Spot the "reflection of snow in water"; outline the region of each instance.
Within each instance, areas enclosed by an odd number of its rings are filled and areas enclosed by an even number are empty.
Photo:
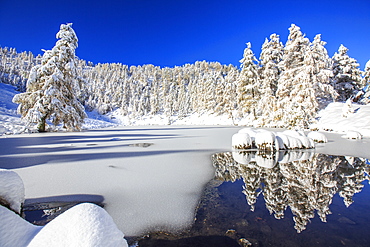
[[[254,210],[258,195],[263,193],[266,207],[275,218],[280,219],[284,217],[284,211],[289,207],[294,215],[295,229],[299,232],[305,230],[308,223],[315,215],[315,211],[322,221],[326,222],[327,215],[331,214],[329,207],[332,202],[333,197],[337,192],[343,199],[344,203],[348,208],[353,202],[353,196],[362,190],[363,186],[362,182],[369,179],[369,167],[365,159],[352,157],[334,156],[319,154],[312,151],[260,152],[262,151],[246,151],[242,152],[234,152],[218,153],[212,156],[213,164],[216,168],[216,177],[225,181],[234,181],[241,179],[244,181],[243,192],[252,211]]]

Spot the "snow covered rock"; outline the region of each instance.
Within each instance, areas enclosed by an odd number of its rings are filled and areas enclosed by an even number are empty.
[[[246,133],[250,135],[250,136],[254,138],[257,132],[255,129],[251,128],[244,128],[242,129],[241,129],[237,132],[240,133]]]
[[[284,150],[289,149],[290,147],[290,143],[289,138],[290,140],[289,136],[286,135],[282,133],[276,133],[276,139],[279,144],[279,149]]]
[[[319,143],[327,143],[328,141],[326,136],[322,133],[315,131],[311,131],[313,132],[308,133],[307,137],[311,138],[312,139],[316,142]]]
[[[313,139],[310,138],[305,136],[301,136],[297,138],[301,141],[303,148],[308,149],[315,148],[315,145]]]
[[[295,137],[289,136],[288,135],[290,145],[289,148],[290,149],[302,149],[303,147],[303,145],[300,139]]]
[[[297,137],[304,136],[304,133],[299,131],[291,130],[286,130],[282,132],[284,133],[283,134],[294,137],[299,138]]]
[[[342,136],[343,138],[352,139],[362,139],[362,137],[361,133],[360,133],[356,131],[348,131],[347,130],[346,135]]]
[[[19,175],[15,172],[8,170],[4,169],[0,169],[0,204],[10,209],[19,214],[21,213],[21,208],[25,198],[25,190],[23,182]]]
[[[0,247],[15,247],[13,246],[21,247],[26,247],[35,235],[39,232],[42,227],[33,225],[22,218],[17,214],[10,210],[0,205]]]
[[[315,148],[314,140],[310,137],[306,137],[302,131],[287,130],[283,132],[278,132],[276,133],[271,131],[260,129],[262,130],[256,130],[249,128],[245,128],[240,130],[237,134],[233,135],[232,142],[233,148],[240,149],[240,145],[244,149],[252,148],[256,148],[260,150],[271,151],[283,150],[300,149],[308,149]],[[251,144],[249,144],[249,137],[251,141]],[[248,147],[244,144],[244,143],[248,143]]]
[[[278,150],[278,145],[276,141],[275,135],[273,132],[267,131],[261,131],[256,134],[255,141],[255,145],[256,145],[258,149],[263,150],[269,151]]]
[[[232,147],[235,149],[248,149],[252,148],[252,140],[249,134],[247,133],[237,133],[232,136]]]
[[[39,233],[33,238],[28,247],[57,246],[97,246],[116,247],[120,246],[124,247],[128,246],[123,234],[117,227],[108,213],[103,209],[95,204],[87,203],[83,203],[73,207],[60,215],[41,229]]]

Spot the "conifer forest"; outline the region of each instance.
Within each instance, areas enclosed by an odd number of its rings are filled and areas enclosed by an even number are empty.
[[[277,34],[273,34],[265,40],[258,59],[254,54],[251,43],[247,43],[241,55],[240,66],[226,65],[215,62],[200,61],[171,68],[151,65],[129,66],[117,63],[93,64],[77,57],[71,53],[73,63],[67,62],[76,76],[62,80],[73,81],[65,90],[73,92],[73,97],[69,96],[70,101],[75,97],[73,114],[77,114],[82,120],[84,116],[82,105],[87,112],[95,110],[103,115],[118,108],[121,114],[132,119],[161,114],[169,119],[168,123],[171,124],[171,117],[180,119],[195,114],[211,114],[235,120],[246,118],[256,127],[308,128],[310,124],[314,122],[318,112],[334,101],[347,101],[369,104],[370,61],[365,67],[365,71],[361,71],[358,62],[347,54],[348,48],[341,45],[333,57],[329,56],[320,35],[316,35],[313,40],[309,40],[296,25],[292,24],[285,45]],[[33,84],[36,68],[50,62],[51,55],[56,48],[50,51],[44,51],[44,55],[35,55],[30,52],[17,53],[16,48],[0,47],[0,82],[15,85],[20,92],[26,92]],[[78,129],[78,118],[68,120],[61,120],[54,114],[51,118],[57,124],[70,121],[69,129]],[[60,34],[61,40],[55,47],[62,46],[64,35]],[[72,42],[77,49],[77,37]],[[55,104],[54,100],[46,104]],[[71,25],[64,25],[72,30]]]

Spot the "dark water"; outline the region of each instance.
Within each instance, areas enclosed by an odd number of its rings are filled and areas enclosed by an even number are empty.
[[[369,164],[367,160],[353,157],[333,156],[309,152],[292,151],[287,153],[234,152],[217,153],[212,156],[213,164],[216,169],[215,178],[208,184],[198,207],[194,223],[191,228],[184,232],[175,234],[171,233],[158,232],[150,234],[145,238],[139,241],[139,246],[289,246],[370,246],[370,232],[368,223],[370,218]]]

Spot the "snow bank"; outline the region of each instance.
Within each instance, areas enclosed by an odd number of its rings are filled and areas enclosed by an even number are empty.
[[[252,148],[252,140],[249,134],[247,133],[237,133],[232,136],[232,147],[235,149],[248,149]]]
[[[73,207],[57,217],[46,225],[40,231],[31,241],[28,247],[69,246],[87,246],[91,247],[96,246],[117,247],[121,246],[126,247],[128,246],[123,234],[118,229],[111,218],[105,210],[95,204],[87,203],[83,203]]]
[[[255,137],[255,144],[258,149],[270,151],[277,150],[279,150],[279,146],[275,144],[279,142],[277,141],[274,133],[269,131],[261,131],[257,133]]]
[[[4,202],[3,203],[7,204],[7,206],[15,212],[19,214],[20,214],[21,210],[21,207],[25,199],[25,190],[24,185],[22,180],[16,172],[11,171],[3,169],[0,169],[0,200]]]
[[[55,247],[74,246],[98,247],[102,246],[113,247],[127,247],[128,245],[123,234],[116,226],[112,219],[105,210],[95,204],[87,203],[83,203],[73,207],[60,215],[43,227],[33,225],[5,207],[0,206],[0,247],[43,247],[47,247],[51,246]]]
[[[232,147],[235,149],[247,149],[256,148],[260,150],[271,151],[281,150],[300,149],[310,149],[315,148],[314,140],[309,137],[305,137],[305,133],[291,130],[288,130],[281,132],[270,131],[263,129],[243,128],[233,135],[232,140]],[[246,143],[250,140],[252,140],[252,145],[246,145]],[[246,139],[245,135],[250,139]],[[250,148],[247,147],[250,146]]]
[[[26,247],[34,237],[41,229],[42,227],[32,225],[17,214],[10,210],[0,205],[0,247]]]
[[[327,137],[322,133],[316,131],[312,131],[308,133],[307,137],[311,138],[313,140],[318,143],[327,143],[328,141]]]
[[[311,129],[328,130],[341,133],[344,133],[348,131],[355,131],[359,132],[362,136],[366,137],[370,137],[370,105],[366,105],[352,104],[353,109],[353,113],[347,111],[346,117],[343,116],[342,111],[347,107],[345,103],[334,102],[328,105],[326,108],[319,112],[319,119],[318,123],[311,126]]]
[[[342,138],[353,139],[362,139],[362,137],[361,133],[360,133],[356,131],[347,131],[345,135],[341,137],[344,137]]]

